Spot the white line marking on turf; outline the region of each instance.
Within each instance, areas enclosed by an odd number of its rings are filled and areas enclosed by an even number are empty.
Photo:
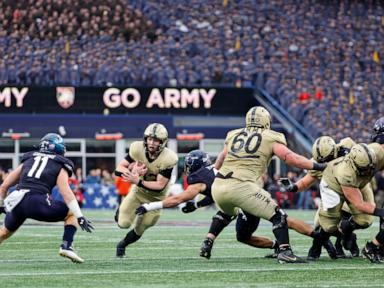
[[[72,271],[52,272],[54,271],[46,272],[38,272],[32,273],[28,272],[12,273],[0,273],[0,277],[15,277],[19,276],[23,277],[34,276],[47,276],[86,275],[97,275],[124,274],[158,273],[220,273],[243,272],[260,272],[283,271],[308,271],[331,270],[355,270],[361,268],[361,266],[349,266],[327,267],[304,267],[298,266],[299,264],[295,264],[291,267],[277,267],[254,269],[256,268],[243,268],[206,269],[197,269],[175,270],[150,270],[146,269],[140,270],[133,270],[111,271]],[[375,270],[382,269],[382,265],[376,265],[378,266],[364,267],[364,270]]]

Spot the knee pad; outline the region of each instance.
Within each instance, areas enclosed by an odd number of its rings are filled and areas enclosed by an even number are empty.
[[[223,224],[228,225],[236,216],[233,217],[226,214],[220,211],[218,211],[212,218],[212,220],[216,220],[224,222],[223,223]]]
[[[275,230],[281,228],[283,228],[288,227],[287,222],[287,215],[282,209],[278,208],[276,208],[276,212],[272,218],[269,220],[271,221],[273,225],[272,229]]]
[[[249,232],[251,231],[243,230],[239,230],[238,232],[237,230],[236,237],[237,241],[244,243],[245,242],[251,238],[252,234],[252,233]]]

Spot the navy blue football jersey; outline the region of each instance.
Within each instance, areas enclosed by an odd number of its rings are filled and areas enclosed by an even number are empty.
[[[202,192],[200,193],[202,194],[211,198],[212,198],[211,191],[211,187],[213,183],[217,172],[212,165],[207,167],[203,167],[191,174],[187,177],[187,181],[188,185],[200,183],[204,183],[206,185],[206,189]]]
[[[28,152],[23,155],[21,162],[23,165],[21,174],[19,182],[17,189],[29,189],[37,192],[44,193],[51,193],[52,188],[56,185],[57,178],[61,169],[64,168],[68,173],[70,177],[74,169],[74,165],[72,161],[60,155],[40,153],[41,152],[35,152],[31,151],[33,152]]]

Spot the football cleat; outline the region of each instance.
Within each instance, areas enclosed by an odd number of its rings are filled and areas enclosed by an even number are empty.
[[[360,253],[359,246],[358,248],[357,242],[357,238],[355,233],[352,233],[351,238],[351,248],[350,250],[352,257],[359,257]]]
[[[322,247],[320,243],[318,243],[314,238],[312,246],[310,248],[308,253],[307,260],[312,261],[317,261],[319,258],[321,254],[321,251]]]
[[[121,241],[117,244],[116,251],[116,256],[117,258],[121,258],[125,257],[125,253],[126,247],[127,245],[125,243],[123,239],[122,241]]]
[[[337,256],[337,252],[334,246],[330,240],[327,240],[324,244],[323,242],[323,246],[326,250],[328,254],[331,259],[335,259],[339,258]]]
[[[367,242],[367,243],[363,249],[362,248],[362,252],[363,258],[369,259],[371,262],[372,263],[381,263],[381,258],[379,254],[379,247],[375,245],[371,242]]]
[[[305,260],[293,254],[292,250],[291,250],[290,246],[286,246],[288,247],[280,248],[279,252],[277,256],[277,259],[280,264],[291,263],[307,263]]]
[[[338,237],[335,243],[335,246],[337,258],[342,259],[348,258],[343,249],[341,242],[341,238],[339,237]]]
[[[74,252],[72,247],[66,248],[62,245],[59,250],[59,255],[66,258],[70,259],[72,262],[77,263],[82,263],[85,261]]]
[[[276,247],[275,249],[274,247],[274,252],[266,255],[266,256],[263,257],[265,258],[271,258],[269,259],[273,258],[277,258],[279,251],[278,247]]]
[[[213,239],[207,237],[203,242],[200,251],[200,256],[206,258],[206,259],[210,259],[211,255],[211,252],[213,245],[214,242]]]

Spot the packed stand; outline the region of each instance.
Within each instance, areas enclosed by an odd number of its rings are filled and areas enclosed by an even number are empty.
[[[316,137],[327,134],[338,140],[347,134],[357,141],[368,141],[369,130],[378,115],[383,115],[384,107],[380,101],[384,96],[381,88],[384,80],[382,61],[384,22],[384,4],[380,1],[295,1],[217,0],[167,1],[144,0],[72,1],[1,1],[0,6],[0,84],[97,86],[114,85],[208,85],[255,86],[262,87],[269,93]]]

